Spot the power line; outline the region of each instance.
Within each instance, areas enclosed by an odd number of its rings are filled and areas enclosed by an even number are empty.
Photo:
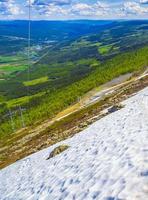
[[[30,74],[31,60],[30,62],[31,54],[30,56],[31,52],[31,0],[29,0],[28,11],[28,66],[27,77],[27,81],[31,80],[30,79]],[[29,89],[30,90],[29,86],[27,87],[28,97],[30,93]]]

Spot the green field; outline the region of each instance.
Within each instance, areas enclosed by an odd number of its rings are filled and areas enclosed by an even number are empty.
[[[24,58],[18,55],[19,56],[15,55],[17,56],[0,56],[0,65],[2,62],[2,64],[6,63],[10,63],[14,62],[23,61],[24,59]]]
[[[14,107],[15,107],[15,108],[19,106],[23,106],[25,104],[29,103],[30,100],[34,98],[38,98],[43,96],[44,94],[45,96],[45,92],[40,92],[40,93],[30,96],[26,96],[15,99],[10,100],[6,102],[7,107],[10,109]],[[3,98],[2,101],[4,102]]]
[[[44,83],[48,81],[48,76],[44,76],[46,77],[43,77],[29,81],[26,81],[22,83],[26,86],[31,86]]]
[[[15,77],[15,74],[19,72],[23,71],[29,67],[26,65],[16,65],[18,66],[11,64],[13,65],[10,64],[8,65],[0,65],[0,78],[3,79],[11,77]]]
[[[24,57],[17,55],[19,56],[0,56],[0,79],[15,78],[17,74],[18,73],[19,73],[27,69],[28,68],[27,61]]]
[[[110,45],[103,45],[105,46],[100,46],[98,49],[99,53],[103,55],[104,54],[110,53],[109,52],[112,48],[114,46]]]

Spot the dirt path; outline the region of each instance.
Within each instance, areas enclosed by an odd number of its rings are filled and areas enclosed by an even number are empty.
[[[99,87],[96,88],[85,94],[83,98],[76,104],[72,106],[71,106],[58,114],[54,119],[55,120],[60,120],[64,117],[68,116],[68,115],[73,113],[74,112],[78,111],[78,110],[88,106],[93,103],[100,100],[110,93],[112,92],[119,87],[133,80],[128,80],[132,77],[132,73],[127,73],[129,74],[122,75],[104,84]]]

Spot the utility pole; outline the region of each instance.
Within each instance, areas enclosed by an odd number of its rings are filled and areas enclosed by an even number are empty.
[[[9,108],[9,114],[11,125],[12,131],[15,132],[15,125],[12,114],[11,110]]]
[[[22,126],[24,129],[25,125],[23,114],[21,106],[19,106],[20,115],[21,119]]]

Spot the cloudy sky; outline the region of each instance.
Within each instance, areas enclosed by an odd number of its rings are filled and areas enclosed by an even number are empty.
[[[31,13],[32,19],[44,19],[48,20],[59,19],[63,20],[64,19],[118,19],[116,18],[123,19],[148,19],[148,0],[6,0],[0,0],[0,19],[27,19],[28,15],[28,5],[29,1],[30,1],[31,5]]]

